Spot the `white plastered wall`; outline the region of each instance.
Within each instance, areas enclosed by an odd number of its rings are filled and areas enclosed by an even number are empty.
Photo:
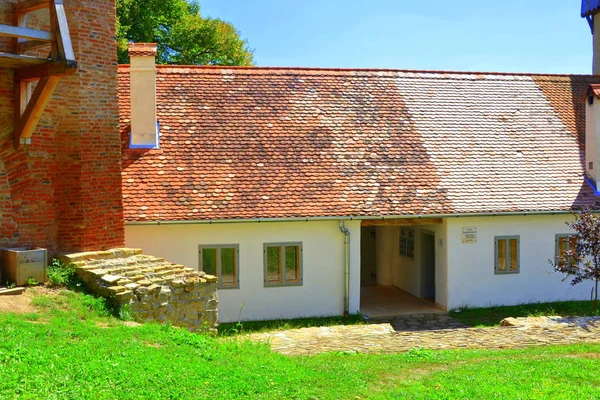
[[[240,320],[268,320],[273,319],[341,315],[344,310],[345,271],[344,266],[344,234],[339,230],[339,221],[303,222],[240,223],[218,224],[136,225],[126,225],[126,246],[143,248],[146,253],[161,257],[171,262],[178,263],[197,269],[199,265],[197,246],[215,244],[239,244],[239,272],[240,288],[219,290],[219,322],[230,322]],[[271,242],[303,242],[303,285],[286,287],[264,287],[263,260],[263,244]],[[346,221],[345,225],[351,233],[350,313],[357,313],[359,308],[360,284],[360,221]]]
[[[570,232],[565,223],[571,216],[562,215],[474,217],[470,218],[451,218],[447,220],[448,228],[448,305],[450,309],[468,306],[510,305],[534,302],[589,299],[590,295],[591,283],[587,282],[572,287],[568,281],[562,281],[563,275],[554,273],[548,260],[553,258],[555,253],[555,235]],[[499,275],[494,274],[494,236],[520,235],[520,273]],[[475,227],[477,231],[477,242],[473,244],[462,244],[462,227]]]
[[[436,266],[435,274],[436,296],[436,303],[445,308],[447,304],[447,250],[446,224],[445,219],[443,224],[437,225],[427,225],[407,227],[414,230],[415,236],[415,252],[414,261],[399,254],[400,230],[399,226],[378,227],[376,231],[377,249],[377,285],[393,285],[416,297],[421,297],[421,231],[426,230],[435,233],[435,253]]]

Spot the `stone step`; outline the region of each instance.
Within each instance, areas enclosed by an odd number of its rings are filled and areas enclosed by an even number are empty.
[[[140,275],[142,275],[142,270],[138,269],[133,269],[131,270],[126,272],[121,275],[128,277],[132,277]]]

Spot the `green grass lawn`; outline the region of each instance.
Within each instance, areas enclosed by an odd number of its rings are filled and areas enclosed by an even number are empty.
[[[307,357],[287,357],[274,353],[265,345],[219,337],[215,338],[193,334],[181,329],[151,324],[134,327],[125,325],[107,313],[103,301],[84,294],[64,291],[60,296],[40,296],[35,299],[39,312],[24,315],[0,314],[0,398],[55,399],[312,399],[547,399],[600,399],[600,345],[586,345],[490,351],[471,350],[451,351],[431,351],[420,349],[397,355],[368,355],[333,353]]]
[[[459,313],[452,311],[448,314],[464,323],[477,327],[498,326],[502,319],[509,317],[550,316],[585,316],[600,315],[600,312],[592,313],[591,301],[570,301],[566,302],[533,303],[514,306],[501,306],[481,308],[462,308]]]

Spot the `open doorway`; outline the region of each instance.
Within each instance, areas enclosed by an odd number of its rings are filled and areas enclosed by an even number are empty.
[[[395,224],[391,221],[367,221],[367,226],[361,227],[361,301],[360,310],[362,314],[372,317],[377,317],[424,313],[443,312],[436,304],[436,234],[442,232],[441,219],[434,224],[421,224],[420,221],[400,220]]]
[[[376,285],[377,273],[376,235],[376,227],[361,227],[361,287],[368,287]]]

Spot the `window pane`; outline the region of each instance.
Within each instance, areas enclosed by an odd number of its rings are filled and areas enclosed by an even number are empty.
[[[497,242],[497,269],[500,271],[506,271],[506,239],[498,239]]]
[[[202,256],[202,270],[208,274],[217,276],[216,270],[217,250],[216,248],[205,248],[201,250]]]
[[[566,237],[562,236],[564,237],[559,237],[558,244],[558,256],[563,256],[565,252],[568,248],[568,237]]]
[[[575,236],[569,236],[569,247],[567,247],[571,250],[575,250],[577,242],[577,237]]]
[[[300,264],[299,246],[285,246],[285,278],[286,282],[299,282],[300,278],[299,268]]]
[[[274,247],[267,247],[267,283],[280,283],[282,279],[280,261],[281,249],[278,245],[277,247],[273,246]]]
[[[406,252],[406,256],[409,258],[413,259],[414,257],[414,240],[413,238],[409,238],[407,242],[406,248],[407,248]]]
[[[510,261],[510,270],[515,272],[518,268],[518,240],[516,239],[509,239],[509,243],[510,249],[509,247],[510,255],[509,253]]]
[[[221,286],[237,286],[236,271],[236,248],[221,248],[221,281],[220,279]]]

